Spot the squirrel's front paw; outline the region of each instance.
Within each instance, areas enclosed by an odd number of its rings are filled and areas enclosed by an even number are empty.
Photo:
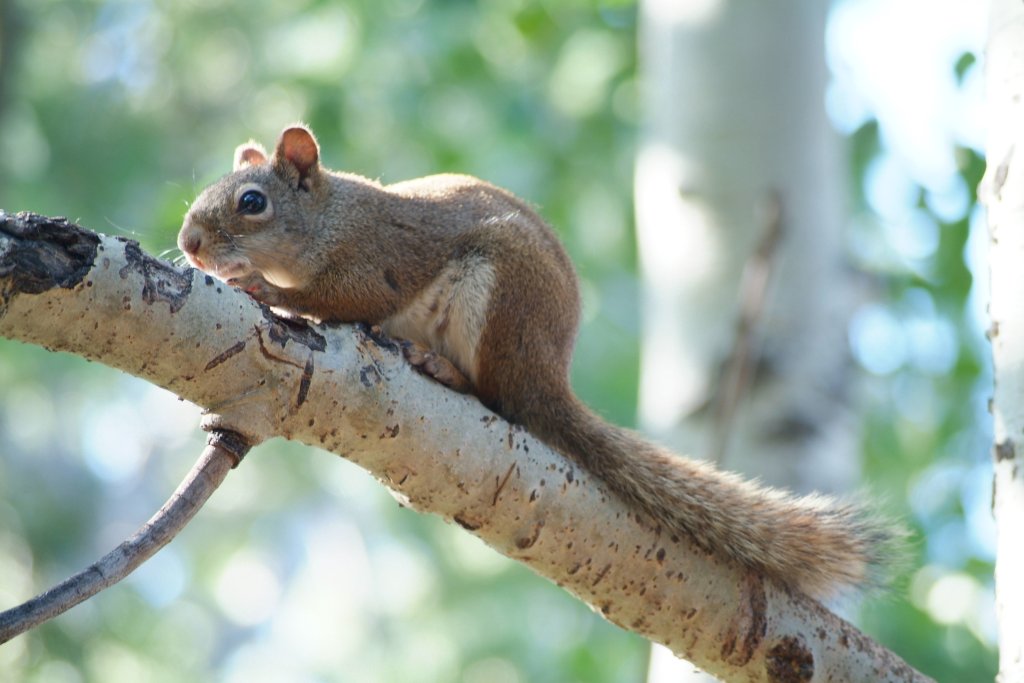
[[[255,271],[243,277],[228,279],[228,284],[243,290],[258,302],[271,306],[278,306],[282,304],[282,293],[281,289],[267,282],[260,273]]]

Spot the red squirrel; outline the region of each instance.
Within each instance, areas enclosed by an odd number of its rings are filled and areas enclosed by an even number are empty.
[[[580,316],[578,284],[571,260],[551,229],[528,204],[503,189],[466,175],[435,175],[387,185],[352,174],[333,172],[321,166],[319,144],[307,128],[298,124],[283,130],[272,156],[252,140],[236,148],[233,171],[203,191],[187,213],[177,243],[191,265],[240,288],[262,303],[319,321],[362,322],[380,326],[387,335],[406,341],[409,361],[452,388],[473,393],[486,406],[585,467],[628,504],[672,532],[689,536],[700,548],[738,563],[819,600],[874,583],[898,532],[857,505],[817,495],[797,497],[753,483],[702,462],[678,456],[598,417],[577,398],[570,385],[569,367]]]

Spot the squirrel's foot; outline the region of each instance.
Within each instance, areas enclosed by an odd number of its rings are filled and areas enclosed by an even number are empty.
[[[266,281],[259,271],[254,271],[243,277],[229,279],[228,284],[243,290],[258,302],[271,306],[280,306],[284,304],[282,290]]]
[[[446,358],[414,342],[402,340],[400,344],[405,357],[412,366],[449,388],[462,393],[469,393],[473,387],[467,377]]]

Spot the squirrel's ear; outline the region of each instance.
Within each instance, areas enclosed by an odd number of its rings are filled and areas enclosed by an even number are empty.
[[[237,171],[248,166],[260,165],[267,161],[267,155],[265,149],[257,142],[250,140],[251,141],[238,146],[235,151],[234,156],[233,170]]]
[[[319,146],[315,138],[309,129],[302,125],[297,125],[285,129],[280,136],[275,152],[275,158],[278,163],[287,160],[298,172],[301,183],[305,181],[319,169]]]

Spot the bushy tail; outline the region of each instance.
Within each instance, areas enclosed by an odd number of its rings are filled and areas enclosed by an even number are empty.
[[[848,590],[875,587],[884,579],[883,567],[902,533],[858,505],[819,495],[796,497],[778,490],[764,487],[700,461],[678,456],[649,442],[630,431],[606,423],[572,395],[569,399],[554,398],[540,414],[520,416],[528,430],[579,462],[629,504],[644,511],[669,530],[688,535],[700,547],[719,556],[725,556],[815,598],[824,600]]]

